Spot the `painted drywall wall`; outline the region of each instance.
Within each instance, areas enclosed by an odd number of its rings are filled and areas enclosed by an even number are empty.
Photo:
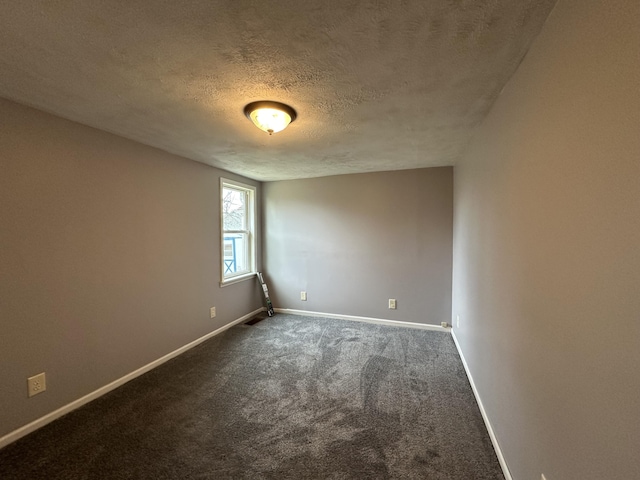
[[[275,307],[414,322],[438,325],[450,318],[451,296],[452,234],[452,167],[338,176],[301,180],[263,183],[264,233],[264,265]],[[397,310],[388,309],[388,298],[397,299]],[[300,301],[300,291],[307,291],[308,301]]]
[[[223,175],[251,184],[255,182],[5,100],[0,101],[0,386],[0,437],[131,372],[261,306],[260,290],[254,280],[220,288],[219,177]],[[27,377],[46,371],[47,392],[27,399]],[[209,319],[209,306],[217,307],[217,318]]]
[[[455,167],[453,324],[455,332],[514,479],[539,479],[542,472],[548,480],[640,478],[640,374],[640,167],[640,36],[640,5],[636,0],[596,1],[560,0],[528,55],[477,132],[462,162]],[[460,315],[460,328],[455,328],[456,315]]]

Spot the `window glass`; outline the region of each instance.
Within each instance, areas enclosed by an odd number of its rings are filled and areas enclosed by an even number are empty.
[[[255,273],[255,241],[254,237],[255,223],[255,188],[250,186],[222,179],[221,185],[222,248],[222,283],[247,274]]]

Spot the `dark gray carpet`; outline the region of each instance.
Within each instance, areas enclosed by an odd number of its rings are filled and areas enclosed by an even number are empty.
[[[474,479],[503,479],[500,468],[451,337],[445,333],[337,320],[278,315],[251,326],[236,326],[150,372],[24,438],[0,451],[0,478],[5,479]]]

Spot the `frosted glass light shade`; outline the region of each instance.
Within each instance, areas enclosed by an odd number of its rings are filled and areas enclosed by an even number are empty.
[[[296,119],[296,114],[295,110],[287,105],[278,102],[266,101],[260,101],[248,104],[244,110],[246,116],[260,129],[271,135],[285,129],[290,123]]]
[[[276,109],[268,108],[261,108],[251,112],[250,117],[255,125],[262,130],[270,134],[277,133],[287,127],[291,121],[291,117],[285,112]]]

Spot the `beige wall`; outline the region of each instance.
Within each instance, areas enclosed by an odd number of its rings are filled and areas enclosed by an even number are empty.
[[[0,99],[0,436],[89,393],[263,305],[255,280],[219,288],[219,175],[257,183],[84,126]],[[26,378],[43,371],[47,372],[47,392],[27,399]],[[217,319],[209,319],[209,306],[217,306]]]
[[[339,176],[265,183],[263,188],[264,222],[264,263],[275,307],[425,323],[438,325],[450,318],[451,294],[453,184],[452,167],[437,168]],[[388,298],[397,298],[397,310],[388,309]],[[300,291],[308,291],[308,301],[300,301]]]
[[[514,479],[538,480],[542,471],[549,480],[640,479],[640,204],[640,5],[637,0],[597,1],[560,0],[525,60],[478,131],[462,163],[455,168],[453,320],[460,314],[461,324],[456,333]]]

